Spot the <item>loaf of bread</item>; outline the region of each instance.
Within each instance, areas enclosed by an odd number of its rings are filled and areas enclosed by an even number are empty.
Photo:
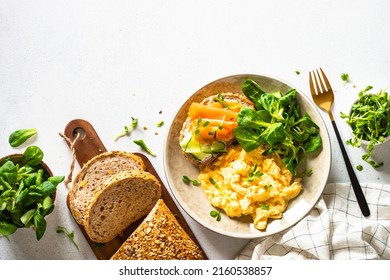
[[[205,258],[202,251],[179,224],[175,217],[161,198],[154,207],[138,227],[128,238],[111,258],[113,260],[201,260]]]
[[[84,165],[76,176],[68,195],[68,201],[70,210],[77,223],[83,226],[87,210],[90,208],[90,205],[98,192],[107,185],[106,181],[110,179],[114,175],[124,171],[128,171],[132,170],[143,171],[146,169],[144,162],[140,157],[131,153],[120,151],[113,151],[109,152],[106,152],[94,157]]]
[[[105,243],[110,241],[125,230],[131,224],[149,213],[161,196],[161,187],[160,183],[155,176],[148,172],[136,170],[122,172],[109,178],[105,183],[105,185],[94,193],[93,199],[86,210],[84,222],[84,228],[86,232],[91,240],[100,243]]]
[[[192,163],[199,166],[204,166],[210,163],[220,155],[225,152],[228,147],[235,141],[233,130],[237,125],[237,115],[242,107],[247,107],[254,108],[253,102],[241,93],[221,93],[207,97],[200,102],[190,105],[189,113],[182,126],[179,137],[179,142],[184,156]],[[198,104],[198,106],[192,106]]]

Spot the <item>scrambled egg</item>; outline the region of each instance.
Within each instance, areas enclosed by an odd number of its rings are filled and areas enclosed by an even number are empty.
[[[248,153],[243,150],[240,145],[230,147],[227,153],[222,155],[211,164],[201,169],[198,178],[211,204],[215,207],[223,209],[229,217],[239,217],[243,215],[252,215],[255,228],[262,230],[266,229],[269,218],[275,219],[280,218],[287,207],[289,201],[300,193],[302,186],[299,178],[293,180],[292,174],[284,165],[279,155],[275,153],[265,156],[261,155],[265,151],[265,147],[261,147]]]

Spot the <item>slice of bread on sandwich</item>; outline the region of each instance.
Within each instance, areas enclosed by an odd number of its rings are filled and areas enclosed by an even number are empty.
[[[111,258],[113,260],[200,260],[205,259],[203,252],[184,230],[164,202],[163,199],[159,199],[151,211],[137,228],[126,240]]]
[[[106,152],[94,157],[83,166],[76,176],[68,195],[69,208],[77,223],[84,226],[84,221],[86,214],[95,195],[100,189],[106,186],[106,181],[112,177],[112,176],[124,171],[136,170],[139,171],[145,171],[146,167],[142,159],[138,156],[128,152],[118,151],[109,151],[111,152]]]
[[[149,213],[161,196],[161,187],[160,183],[155,176],[148,172],[137,170],[125,171],[111,177],[106,181],[104,186],[94,193],[93,198],[85,214],[84,225],[85,230],[91,240],[100,243],[106,243],[110,241],[120,234],[131,224]]]
[[[228,147],[235,141],[234,130],[237,126],[237,117],[241,108],[246,107],[254,108],[252,101],[242,94],[228,92],[230,93],[221,93],[210,96],[204,99],[200,102],[193,102],[189,107],[188,114],[182,126],[179,137],[179,143],[184,156],[195,165],[202,166],[209,164],[220,155],[226,151]]]

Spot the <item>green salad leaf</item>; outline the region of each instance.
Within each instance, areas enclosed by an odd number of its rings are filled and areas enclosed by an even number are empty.
[[[11,146],[12,147],[18,147],[30,138],[36,134],[37,134],[37,130],[35,128],[32,128],[28,129],[20,129],[13,132],[11,134],[9,137],[9,143]]]
[[[64,180],[63,176],[51,176],[44,168],[42,164],[43,152],[38,146],[28,146],[24,152],[21,160],[13,162],[11,158],[0,161],[0,234],[7,237],[15,232],[17,228],[34,226],[37,240],[42,238],[46,230],[46,222],[45,217],[54,210],[53,198],[58,184]]]
[[[368,141],[367,149],[367,153],[362,156],[362,159],[375,168],[383,167],[383,163],[379,163],[373,160],[371,157],[375,145],[384,141],[386,137],[390,136],[390,100],[387,92],[381,90],[376,93],[369,93],[373,86],[368,86],[358,94],[358,99],[352,106],[349,114],[340,113],[341,118],[345,119],[347,124],[349,124],[353,133],[353,138],[347,140],[346,143],[354,147],[360,147],[363,140]]]
[[[234,134],[238,142],[243,148],[247,152],[254,150],[263,144],[267,145],[268,149],[265,154],[275,152],[280,155],[285,166],[296,176],[297,170],[308,154],[317,151],[322,145],[322,140],[320,135],[318,126],[307,113],[301,115],[301,111],[296,96],[296,90],[292,89],[283,95],[280,91],[272,92],[267,92],[263,91],[259,84],[251,79],[247,79],[242,86],[243,93],[254,103],[255,109],[245,107],[240,110],[237,120],[239,126],[234,130]]]

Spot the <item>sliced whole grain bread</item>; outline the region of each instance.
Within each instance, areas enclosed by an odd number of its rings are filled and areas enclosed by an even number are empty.
[[[148,172],[136,170],[132,170],[119,173],[106,181],[106,186],[95,192],[93,201],[90,204],[85,215],[84,228],[90,239],[95,242],[101,243],[105,243],[110,241],[125,230],[128,226],[142,217],[148,214],[161,196],[161,187],[160,183],[155,176]]]
[[[147,216],[137,228],[126,240],[111,258],[113,260],[200,260],[205,259],[203,252],[180,225],[173,214],[166,205],[160,198],[153,208]]]
[[[107,185],[106,182],[108,180],[114,175],[124,171],[136,170],[137,171],[144,171],[146,168],[142,159],[138,156],[128,152],[120,151],[109,151],[111,152],[106,152],[94,157],[83,166],[76,176],[68,195],[68,201],[70,210],[77,223],[83,226],[86,213],[96,193],[101,191],[101,189]]]

